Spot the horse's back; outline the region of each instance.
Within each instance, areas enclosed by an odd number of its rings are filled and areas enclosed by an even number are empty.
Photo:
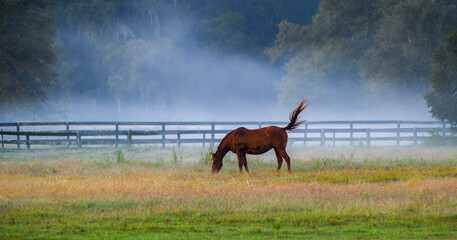
[[[288,139],[288,136],[284,129],[284,128],[277,127],[275,126],[268,126],[270,127],[266,127],[265,129],[267,136],[271,139],[273,147],[286,147]]]
[[[240,151],[251,154],[260,154],[265,152],[271,149],[271,148],[278,147],[282,148],[286,146],[287,142],[287,135],[283,129],[275,126],[266,127],[252,130],[241,127],[233,131],[232,136],[232,144],[235,151]]]

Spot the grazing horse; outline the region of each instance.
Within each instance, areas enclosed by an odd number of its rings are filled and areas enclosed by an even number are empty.
[[[297,108],[292,111],[289,116],[290,122],[287,126],[282,128],[274,126],[270,126],[253,130],[250,130],[243,127],[238,128],[232,131],[225,136],[220,143],[216,151],[212,156],[212,174],[218,173],[223,165],[222,161],[227,152],[231,151],[237,155],[240,174],[244,165],[246,172],[249,172],[247,164],[246,154],[262,154],[273,148],[276,154],[278,164],[277,171],[279,171],[282,165],[283,159],[286,161],[289,173],[291,172],[290,158],[286,152],[286,148],[288,137],[286,130],[293,130],[305,121],[297,122],[298,116],[308,105],[305,105],[307,99],[303,99]]]

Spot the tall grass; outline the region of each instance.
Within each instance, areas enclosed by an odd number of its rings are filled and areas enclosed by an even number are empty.
[[[209,165],[211,164],[212,154],[215,152],[212,145],[210,145],[208,149],[204,154],[202,151],[200,161],[203,165]]]
[[[20,239],[137,238],[272,238],[452,238],[456,238],[457,204],[457,149],[347,149],[325,150],[313,149],[305,151],[290,149],[293,173],[276,172],[275,155],[248,156],[251,173],[238,174],[236,156],[229,154],[224,160],[224,167],[218,175],[211,175],[209,163],[205,158],[211,155],[212,149],[185,149],[169,150],[130,148],[118,150],[57,152],[7,153],[0,157],[0,239]]]

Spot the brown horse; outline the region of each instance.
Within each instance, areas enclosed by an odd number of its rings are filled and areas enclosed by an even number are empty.
[[[289,116],[290,122],[287,126],[283,128],[272,126],[251,130],[241,127],[234,130],[229,133],[223,138],[216,151],[212,156],[212,173],[214,174],[219,172],[223,165],[222,161],[227,152],[231,151],[237,155],[240,174],[242,171],[243,164],[247,173],[249,172],[246,158],[246,154],[262,154],[273,148],[276,154],[278,164],[277,171],[279,171],[283,162],[283,158],[286,161],[289,173],[291,172],[290,158],[286,152],[286,147],[288,139],[286,130],[293,130],[305,121],[297,122],[298,116],[308,105],[304,105],[308,99],[304,99],[297,108],[292,111]]]

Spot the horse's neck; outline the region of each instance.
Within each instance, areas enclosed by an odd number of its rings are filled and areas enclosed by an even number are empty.
[[[215,153],[215,154],[217,157],[222,159],[227,153],[230,150],[228,145],[226,141],[222,141],[219,145]]]

